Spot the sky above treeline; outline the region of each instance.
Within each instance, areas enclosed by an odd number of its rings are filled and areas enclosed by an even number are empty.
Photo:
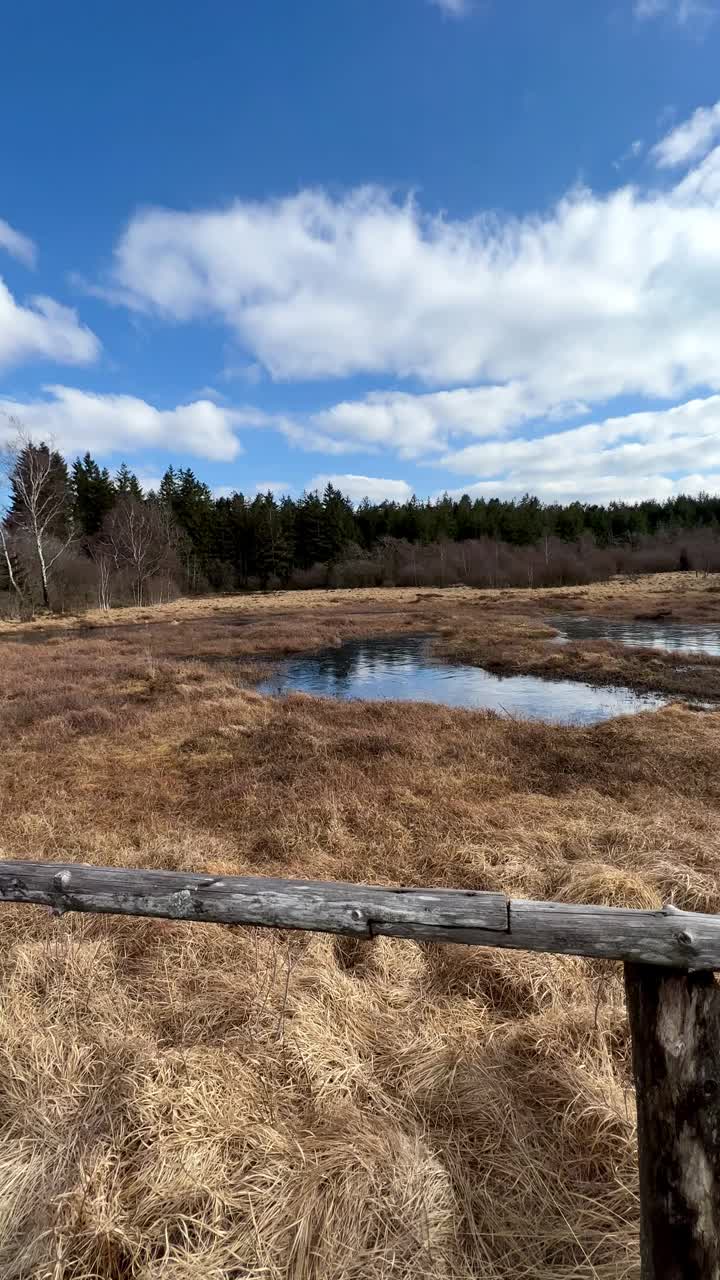
[[[0,441],[12,431],[10,417],[71,455],[88,451],[112,469],[124,458],[152,488],[169,463],[190,467],[218,493],[299,492],[332,482],[355,500],[458,494],[509,497],[530,491],[546,501],[637,499],[720,488],[720,0],[277,0],[210,0],[205,6],[131,0],[115,6],[39,0],[4,12],[0,128]]]

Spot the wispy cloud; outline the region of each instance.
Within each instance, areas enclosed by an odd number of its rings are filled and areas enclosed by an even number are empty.
[[[271,481],[258,482],[254,487],[256,493],[263,494],[272,493],[276,495],[286,494],[292,491],[292,487],[287,481]]]
[[[680,166],[693,161],[706,153],[720,135],[720,101],[709,107],[699,107],[691,117],[675,127],[652,148],[651,156],[659,168],[670,168]]]
[[[634,13],[638,19],[643,20],[663,17],[671,19],[681,26],[686,26],[695,22],[706,24],[712,21],[718,14],[718,5],[717,0],[635,0]]]
[[[462,18],[468,16],[473,6],[473,0],[429,0],[429,3],[433,5],[449,16],[456,18]]]
[[[70,365],[90,364],[100,355],[101,343],[88,328],[81,324],[75,311],[46,296],[34,296],[24,305],[18,302],[0,277],[0,369],[13,367],[34,359],[43,359]]]
[[[0,249],[2,249],[29,267],[34,267],[37,259],[37,249],[35,243],[27,236],[19,232],[2,219],[0,219]]]
[[[619,158],[613,162],[613,167],[619,170],[625,163],[639,158],[644,150],[644,143],[642,139],[634,139]]]

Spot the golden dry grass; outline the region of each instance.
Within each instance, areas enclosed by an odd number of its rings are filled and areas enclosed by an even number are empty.
[[[574,608],[589,612],[625,616],[670,609],[676,619],[717,620],[720,574],[696,574],[684,572],[668,572],[637,577],[623,576],[587,585],[540,589],[479,589],[468,586],[330,589],[260,592],[204,597],[184,597],[168,603],[140,607],[130,606],[108,612],[93,609],[80,615],[44,616],[24,625],[7,619],[0,620],[0,633],[12,635],[21,630],[64,630],[86,625],[107,625],[164,621],[191,621],[227,615],[236,616],[294,612],[306,614],[328,607],[343,613],[367,606],[397,609],[431,602],[442,610],[455,604],[474,604],[481,608],[498,606],[524,612],[555,610],[566,612]]]
[[[0,934],[0,1275],[12,1280],[341,1280],[431,1277],[435,1280],[621,1280],[638,1277],[633,1104],[621,983],[617,968],[578,960],[379,940],[374,943],[167,922],[50,916],[36,909],[5,906]],[[720,788],[716,757],[720,716],[675,707],[586,729],[549,727],[423,705],[333,703],[299,696],[273,702],[253,691],[253,660],[364,633],[437,627],[448,604],[413,594],[332,604],[256,606],[248,618],[224,600],[220,611],[175,606],[88,632],[24,628],[1,642],[0,848],[6,856],[496,889],[518,896],[719,910]]]

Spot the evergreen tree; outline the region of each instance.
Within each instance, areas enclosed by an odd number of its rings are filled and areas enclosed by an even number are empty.
[[[286,535],[286,528],[282,513],[278,507],[273,494],[269,492],[264,495],[258,495],[253,504],[253,512],[255,527],[255,553],[256,571],[263,587],[266,588],[271,578],[276,578],[282,582],[288,579],[292,565],[292,546]]]
[[[158,492],[158,496],[160,503],[172,512],[177,491],[176,475],[172,464],[170,464],[163,475]]]
[[[343,551],[347,544],[354,540],[354,519],[352,505],[339,489],[328,483],[324,492],[322,505],[323,518],[320,542],[321,552],[320,560],[329,565],[333,565],[340,559]]]
[[[325,512],[322,501],[317,493],[305,492],[296,507],[295,537],[296,549],[296,561],[300,569],[310,569],[313,565],[323,561],[326,546],[324,534]]]
[[[76,458],[72,471],[72,487],[74,495],[75,516],[80,532],[86,537],[93,537],[99,532],[106,516],[113,506],[116,499],[115,489],[107,468],[101,470],[88,451],[82,459]]]
[[[144,497],[142,489],[136,475],[130,471],[126,463],[123,461],[116,474],[114,484],[115,491],[117,498],[130,498],[138,502],[142,502]]]

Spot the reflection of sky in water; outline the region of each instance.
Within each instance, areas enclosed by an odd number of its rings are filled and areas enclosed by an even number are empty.
[[[720,656],[720,625],[694,624],[666,621],[606,619],[594,617],[555,615],[547,619],[549,624],[559,630],[563,640],[603,639],[635,647],[647,647],[692,653],[703,653],[714,656]]]
[[[289,660],[261,689],[271,693],[303,692],[318,696],[375,700],[399,700],[433,702],[455,707],[491,710],[501,714],[560,723],[590,724],[619,714],[629,714],[662,706],[666,700],[652,695],[639,695],[628,689],[597,687],[574,681],[547,681],[531,676],[497,676],[477,667],[446,665],[432,660],[425,637],[409,636],[355,641],[313,656]]]

